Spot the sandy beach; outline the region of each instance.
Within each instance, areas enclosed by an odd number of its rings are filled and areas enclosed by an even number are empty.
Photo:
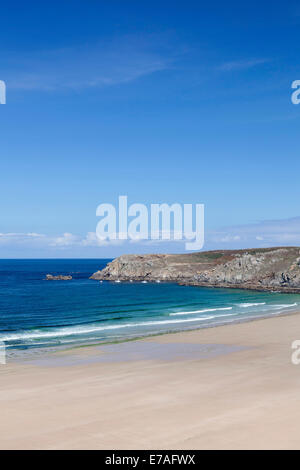
[[[300,449],[300,409],[299,405],[300,367],[291,363],[291,342],[300,338],[300,320],[299,313],[249,322],[159,336],[121,344],[81,348],[24,361],[16,360],[0,367],[0,403],[1,409],[0,432],[0,449]]]

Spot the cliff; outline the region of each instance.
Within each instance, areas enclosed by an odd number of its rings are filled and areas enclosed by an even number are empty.
[[[300,247],[280,247],[278,248],[214,251],[174,255],[163,254],[143,255],[123,255],[110,262],[104,269],[93,274],[91,278],[96,280],[151,281],[169,281],[189,285],[201,286],[230,287],[261,290],[277,290],[285,292],[300,292]]]

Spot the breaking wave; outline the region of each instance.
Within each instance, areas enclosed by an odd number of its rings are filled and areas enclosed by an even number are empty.
[[[264,305],[267,303],[265,302],[262,302],[258,303],[241,303],[237,305],[242,308],[246,308],[256,306]]]
[[[232,310],[232,307],[225,307],[221,308],[217,308],[205,309],[193,311],[187,311],[170,313],[170,316],[187,315],[193,314],[200,313],[212,312],[217,311]]]

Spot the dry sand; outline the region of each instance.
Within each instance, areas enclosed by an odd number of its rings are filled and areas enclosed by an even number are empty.
[[[108,347],[90,347],[52,355],[48,358],[20,363],[13,362],[0,366],[0,449],[272,449],[300,449],[300,367],[291,363],[291,341],[300,338],[300,315],[295,314],[245,323],[166,335]]]

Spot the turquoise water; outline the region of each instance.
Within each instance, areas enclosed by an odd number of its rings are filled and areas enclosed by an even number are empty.
[[[300,295],[275,293],[267,293],[230,289],[201,288],[177,285],[169,283],[116,283],[92,281],[88,279],[91,274],[106,265],[107,260],[0,260],[0,341],[4,341],[8,350],[43,348],[89,344],[126,339],[165,332],[197,328],[202,328],[265,316],[272,316],[297,310],[300,304]],[[72,274],[73,281],[44,281],[46,273],[59,274]]]

